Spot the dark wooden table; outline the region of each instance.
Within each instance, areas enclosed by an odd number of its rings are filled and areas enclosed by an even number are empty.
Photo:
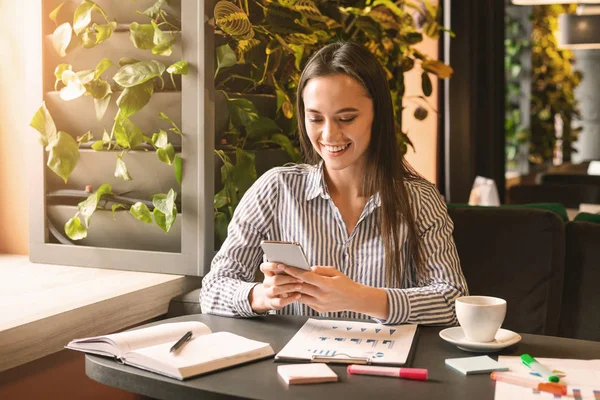
[[[330,364],[341,380],[337,383],[287,386],[276,372],[277,364],[271,358],[183,381],[172,379],[121,364],[111,359],[86,354],[86,374],[91,378],[104,384],[158,399],[220,399],[224,398],[333,400],[402,398],[419,399],[494,399],[494,383],[487,374],[465,376],[445,365],[444,360],[448,358],[479,355],[463,351],[439,338],[440,327],[419,327],[407,366],[429,369],[429,380],[425,382],[359,375],[347,375],[345,365]],[[249,319],[235,319],[202,314],[175,318],[158,323],[197,320],[205,323],[214,331],[229,331],[252,339],[269,342],[277,353],[305,323],[307,317],[277,316]],[[523,352],[539,357],[590,359],[600,359],[600,342],[594,342],[528,334],[524,334],[521,342],[498,353],[489,353],[493,357],[500,355],[520,356]]]

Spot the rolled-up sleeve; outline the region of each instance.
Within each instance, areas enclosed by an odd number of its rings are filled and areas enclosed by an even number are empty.
[[[424,265],[420,272],[412,280],[414,286],[400,289],[386,288],[388,299],[389,312],[387,320],[376,320],[381,323],[390,324],[413,323],[417,324],[448,325],[456,324],[455,299],[468,294],[468,288],[461,268],[458,253],[452,235],[454,225],[448,214],[446,205],[436,188],[431,183],[418,184],[417,196],[413,199],[417,228],[419,233]]]
[[[270,231],[273,227],[277,208],[278,190],[278,180],[277,169],[273,169],[262,175],[244,195],[235,211],[228,228],[228,235],[220,250],[212,261],[210,272],[203,278],[200,299],[202,312],[226,316],[249,317],[258,315],[252,309],[248,299],[251,291],[256,284],[254,278],[262,260],[263,253],[260,244],[261,240],[268,239]]]

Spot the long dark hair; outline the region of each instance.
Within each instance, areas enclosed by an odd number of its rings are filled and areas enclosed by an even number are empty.
[[[307,162],[314,164],[319,162],[320,157],[311,144],[306,130],[303,91],[310,79],[337,74],[346,74],[361,84],[366,90],[373,102],[374,112],[370,143],[367,152],[367,164],[363,190],[366,197],[379,193],[381,202],[380,228],[385,251],[385,259],[388,284],[400,287],[404,271],[401,252],[401,223],[406,224],[408,233],[407,241],[415,272],[423,267],[423,259],[415,221],[404,180],[423,179],[412,168],[401,154],[397,141],[393,106],[388,83],[385,73],[377,59],[364,46],[351,42],[340,42],[327,45],[312,56],[304,68],[298,84],[296,105],[301,147]]]

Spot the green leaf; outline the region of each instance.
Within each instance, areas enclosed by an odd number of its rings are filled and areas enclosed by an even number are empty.
[[[101,77],[101,76],[106,70],[112,66],[114,66],[114,64],[110,59],[106,58],[103,58],[97,65],[94,70],[94,78],[92,79],[96,80]]]
[[[119,118],[115,121],[114,130],[114,134],[118,145],[124,148],[134,148],[141,144],[143,140],[143,135],[139,127],[132,123],[129,119],[125,118]]]
[[[41,107],[37,111],[31,121],[30,126],[37,130],[40,134],[39,141],[45,148],[49,142],[57,140],[57,132],[55,124],[52,117],[46,107],[45,102],[43,102]]]
[[[138,220],[148,224],[152,224],[152,215],[145,203],[140,202],[136,202],[129,210],[130,214],[134,216]]]
[[[228,204],[227,194],[225,189],[223,187],[223,189],[214,195],[213,204],[215,210],[219,209],[224,206]]]
[[[61,99],[67,101],[75,99],[81,97],[86,91],[85,87],[77,74],[70,70],[65,70],[62,75],[62,81],[66,86],[62,88],[59,93]]]
[[[76,139],[78,143],[85,143],[90,141],[93,140],[93,136],[90,130],[83,135],[79,137]]]
[[[130,39],[136,48],[144,50],[151,50],[154,46],[153,37],[154,39],[154,27],[150,24],[139,24],[136,22],[132,22],[129,27],[130,33]]]
[[[85,226],[83,226],[79,217],[75,216],[66,222],[64,228],[66,234],[70,239],[75,240],[80,240],[87,237],[87,230]]]
[[[130,87],[138,85],[156,77],[161,77],[165,70],[164,64],[154,60],[144,61],[126,65],[120,68],[113,78],[117,84],[123,87]]]
[[[96,4],[89,0],[84,0],[77,8],[74,13],[73,29],[74,29],[76,35],[78,35],[88,26],[91,21],[91,13]]]
[[[99,140],[99,141],[94,142],[91,147],[93,150],[98,151],[102,151],[103,149],[103,141]]]
[[[248,138],[257,139],[270,137],[272,135],[276,133],[280,133],[281,129],[272,119],[265,117],[260,117],[256,120],[251,122],[247,127],[247,132]]]
[[[215,231],[217,238],[220,243],[224,242],[227,236],[227,230],[229,222],[228,218],[226,214],[222,212],[216,212],[214,216],[215,220]]]
[[[160,161],[169,165],[172,165],[174,161],[175,156],[175,152],[172,144],[168,143],[164,148],[160,148],[156,150],[158,158]]]
[[[94,103],[96,114],[97,120],[100,121],[103,117],[110,103],[111,98],[111,94],[108,94],[107,96],[101,99],[94,99]]]
[[[152,142],[156,148],[164,148],[167,146],[168,142],[168,137],[167,132],[161,129],[160,128],[159,132],[154,134],[152,138]]]
[[[50,12],[49,17],[56,25],[57,23],[57,17],[60,10],[64,4],[64,2],[62,3],[60,3],[55,9]]]
[[[112,186],[109,184],[102,184],[97,191],[90,194],[87,199],[83,201],[78,204],[78,211],[84,218],[85,225],[88,229],[90,225],[90,220],[97,207],[98,203],[101,199],[103,195],[112,194]]]
[[[258,112],[256,108],[253,103],[249,100],[244,98],[230,98],[226,97],[228,109],[230,116],[231,122],[235,127],[244,126],[248,126],[254,121],[258,120]]]
[[[53,46],[57,53],[60,57],[64,57],[66,54],[66,50],[69,45],[71,41],[72,35],[72,30],[71,26],[67,21],[56,28],[52,35],[52,40]]]
[[[282,134],[276,134],[271,137],[271,141],[272,141],[280,145],[286,152],[290,158],[294,162],[298,162],[300,159],[300,153],[297,147],[294,146],[290,139],[286,136]]]
[[[240,198],[254,182],[257,178],[255,163],[255,155],[238,147],[236,150],[236,162],[233,174],[233,178],[237,188],[239,191]]]
[[[172,46],[175,41],[173,37],[166,34],[160,28],[153,20],[151,23],[154,29],[153,40],[154,45],[152,49],[152,53],[156,55],[169,56],[172,52]]]
[[[117,105],[119,108],[121,117],[127,118],[139,111],[148,103],[153,94],[154,84],[152,80],[150,80],[138,85],[126,88],[125,88],[117,100]]]
[[[216,48],[217,62],[217,67],[214,76],[217,76],[221,68],[231,67],[237,63],[237,57],[235,52],[231,48],[227,43]]]
[[[154,195],[152,201],[155,208],[153,212],[156,224],[167,233],[175,221],[177,213],[177,209],[175,204],[176,194],[173,189],[170,189],[167,195],[163,194]]]
[[[171,118],[167,116],[164,112],[159,112],[159,118],[160,118],[168,122],[174,127],[169,130],[177,134],[182,135],[182,131],[180,129]]]
[[[126,181],[128,181],[132,180],[132,178],[129,173],[127,167],[125,163],[120,156],[117,156],[116,166],[115,169],[114,176],[118,178],[120,178]]]
[[[49,152],[47,164],[50,169],[63,179],[67,184],[68,178],[75,167],[79,158],[79,151],[78,144],[74,138],[68,134],[59,130],[57,140],[50,141],[46,148]]]
[[[68,70],[72,70],[72,66],[69,64],[62,63],[57,66],[54,71],[54,75],[56,79],[56,81],[54,87],[55,91],[57,89],[57,85],[59,81],[62,81],[62,75],[64,71]]]
[[[177,61],[169,66],[166,71],[170,74],[188,75],[188,63],[185,61]]]
[[[182,183],[182,157],[176,154],[175,159],[173,164],[174,168],[174,171],[177,182],[181,185]]]
[[[126,209],[126,207],[122,204],[113,204],[111,208],[112,210],[113,221],[114,220],[116,220],[116,210],[119,209]]]
[[[101,79],[96,79],[98,80],[93,80],[85,86],[86,91],[95,99],[103,99],[112,92],[110,85],[105,81]]]
[[[144,11],[143,14],[151,18],[152,19],[156,19],[159,15],[161,9],[164,5],[166,2],[166,0],[157,0],[154,5],[153,5]]]
[[[422,86],[423,94],[427,97],[429,97],[432,93],[432,83],[426,71],[425,71],[421,74],[422,82]]]
[[[276,91],[276,95],[277,101],[276,111],[279,111],[284,102],[286,98],[285,94],[281,89],[277,89]]]
[[[117,22],[113,21],[106,24],[99,24],[93,23],[92,27],[96,32],[96,45],[101,43],[110,37],[117,27]]]

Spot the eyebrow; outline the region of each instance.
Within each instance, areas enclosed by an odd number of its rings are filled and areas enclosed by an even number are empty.
[[[344,108],[337,111],[336,112],[335,114],[338,114],[346,112],[358,112],[359,110],[355,108],[351,107],[346,107],[348,108]],[[313,109],[308,108],[310,109],[306,109],[306,113],[307,112],[321,113],[317,110]]]

